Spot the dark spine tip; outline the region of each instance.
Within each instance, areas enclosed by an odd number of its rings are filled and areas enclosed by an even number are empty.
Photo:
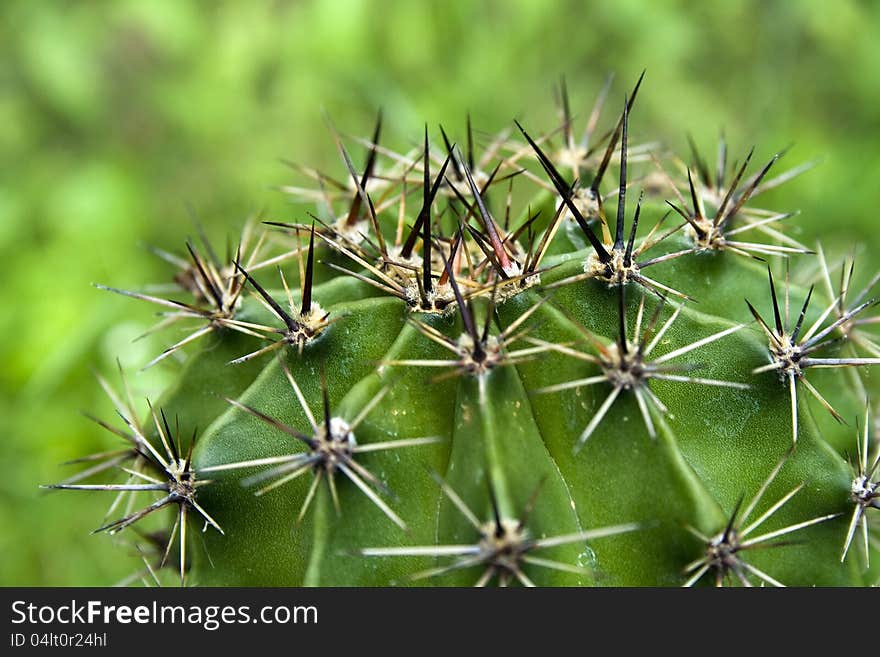
[[[774,280],[769,263],[767,267],[771,295],[773,307],[775,327],[779,336],[782,336],[784,332],[776,290]]]
[[[628,101],[625,96],[622,120],[622,128],[620,146],[620,172],[616,224],[616,230],[614,248],[619,250],[623,245],[623,238],[624,230],[626,190],[627,184],[627,153],[628,131],[629,116]]]
[[[424,131],[423,197],[422,218],[422,239],[423,243],[422,284],[425,294],[434,291],[431,277],[431,231],[432,209],[430,163],[430,158],[427,123],[425,124]]]
[[[311,311],[312,301],[313,274],[314,264],[314,243],[315,229],[314,222],[312,222],[309,243],[305,273],[303,285],[301,315],[305,315]]]

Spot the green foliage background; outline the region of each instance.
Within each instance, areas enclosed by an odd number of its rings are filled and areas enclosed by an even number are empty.
[[[107,537],[87,534],[101,522],[102,505],[90,495],[40,493],[36,486],[65,476],[59,462],[112,445],[108,436],[81,416],[79,410],[112,413],[90,371],[112,373],[117,355],[131,368],[145,363],[162,341],[130,342],[152,322],[151,308],[94,290],[94,280],[127,288],[163,280],[164,268],[142,245],[178,248],[192,229],[185,206],[189,203],[218,242],[234,236],[244,217],[259,210],[283,222],[302,218],[274,186],[293,181],[279,157],[341,171],[321,116],[325,109],[346,132],[367,132],[378,107],[385,108],[389,142],[406,147],[423,122],[459,127],[470,110],[477,128],[492,133],[519,116],[537,131],[556,125],[552,87],[565,73],[577,112],[586,113],[608,72],[618,74],[612,97],[621,97],[644,66],[649,70],[633,116],[632,140],[658,139],[682,152],[687,131],[709,150],[722,127],[737,158],[755,143],[759,160],[792,143],[787,165],[825,155],[825,164],[774,193],[768,207],[800,210],[801,239],[810,244],[818,235],[841,252],[860,242],[865,247],[859,267],[876,268],[876,220],[880,87],[880,3],[849,1],[652,2],[635,0],[584,3],[513,0],[480,3],[343,0],[253,2],[37,2],[9,0],[0,4],[0,255],[5,269],[0,304],[0,585],[106,585],[126,575],[135,563]],[[132,377],[137,394],[154,394],[168,382],[173,366]]]

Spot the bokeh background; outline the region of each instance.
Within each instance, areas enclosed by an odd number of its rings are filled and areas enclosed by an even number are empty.
[[[39,493],[38,484],[56,481],[67,474],[60,462],[113,443],[79,412],[112,413],[91,372],[112,373],[117,355],[130,367],[146,363],[157,345],[131,342],[152,321],[151,308],[94,289],[95,280],[127,288],[162,279],[168,271],[143,245],[178,248],[192,231],[187,205],[221,244],[255,211],[286,221],[302,218],[275,186],[293,181],[281,157],[341,172],[321,114],[326,111],[344,131],[367,133],[378,107],[385,109],[388,141],[407,147],[424,123],[460,126],[469,110],[478,129],[494,133],[518,115],[538,130],[556,125],[552,86],[565,74],[576,112],[585,115],[608,73],[618,74],[611,98],[620,100],[644,66],[648,72],[632,119],[634,140],[657,139],[683,152],[688,131],[708,150],[723,127],[735,156],[754,144],[760,160],[789,144],[788,166],[823,155],[824,164],[774,193],[768,207],[801,210],[802,239],[821,237],[841,250],[863,244],[862,268],[876,267],[880,126],[880,2],[836,0],[700,2],[502,0],[484,3],[344,0],[241,2],[132,1],[48,2],[6,0],[0,4],[0,253],[4,270],[0,296],[0,585],[108,585],[130,572],[137,563],[106,536],[89,536],[104,509],[91,495]],[[168,381],[161,367],[132,378],[136,394],[155,393]]]

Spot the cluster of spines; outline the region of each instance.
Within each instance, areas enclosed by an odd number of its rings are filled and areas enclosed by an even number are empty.
[[[689,295],[643,273],[646,267],[706,251],[725,251],[754,258],[812,253],[778,229],[777,222],[790,216],[749,207],[750,199],[808,169],[812,162],[765,181],[777,155],[756,173],[745,177],[752,151],[728,181],[727,146],[722,140],[714,178],[694,147],[697,183],[690,167],[685,166],[690,206],[667,171],[662,174],[680,204],[668,202],[683,222],[662,232],[663,219],[639,243],[637,236],[643,193],[639,197],[628,234],[625,230],[630,114],[643,77],[638,78],[613,129],[591,144],[607,85],[590,116],[582,143],[575,143],[565,82],[560,89],[561,127],[536,140],[516,121],[525,142],[512,139],[509,129],[493,139],[482,158],[475,155],[473,130],[468,116],[466,156],[452,143],[442,126],[443,157],[430,146],[427,126],[421,151],[402,155],[380,146],[381,114],[369,141],[366,163],[359,173],[335,129],[336,144],[351,179],[346,183],[309,168],[297,167],[318,182],[320,190],[286,187],[285,192],[325,202],[330,218],[313,216],[311,225],[265,222],[298,242],[277,255],[265,256],[265,233],[252,245],[253,226],[250,222],[236,251],[221,262],[205,239],[201,251],[188,241],[189,259],[158,252],[179,269],[174,281],[191,302],[105,287],[165,307],[160,328],[187,318],[204,323],[150,362],[150,366],[210,332],[226,329],[269,340],[269,344],[231,361],[234,365],[292,345],[300,355],[335,321],[313,298],[316,238],[362,271],[327,262],[328,266],[401,299],[413,313],[444,314],[459,311],[465,330],[457,340],[415,318],[410,320],[423,335],[450,350],[450,360],[391,360],[380,367],[423,366],[448,368],[448,376],[478,376],[483,401],[489,372],[551,350],[600,366],[600,374],[531,391],[543,394],[577,386],[607,384],[611,390],[574,445],[583,446],[621,392],[633,393],[649,436],[656,433],[649,406],[664,414],[665,406],[649,386],[652,379],[743,388],[749,384],[689,376],[693,363],[676,366],[667,362],[743,328],[738,325],[701,338],[650,361],[647,357],[682,310],[680,304],[662,324],[659,320],[669,294],[687,302]],[[550,296],[535,303],[504,331],[490,332],[496,305],[541,283],[542,265],[560,225],[572,217],[592,250],[583,261],[583,271],[543,287],[550,289],[594,278],[618,288],[619,335],[609,343],[580,326],[595,354],[529,336],[528,319]],[[304,433],[230,398],[232,404],[304,442],[306,452],[214,466],[205,471],[272,465],[272,469],[244,480],[249,484],[274,479],[262,491],[312,471],[314,478],[300,513],[301,518],[323,477],[336,501],[334,474],[341,471],[397,525],[406,525],[381,498],[382,483],[353,458],[359,451],[417,446],[436,438],[407,439],[386,444],[357,446],[352,431],[381,395],[351,423],[331,417],[325,389],[324,422],[316,424],[282,358],[282,365],[312,426]],[[821,358],[814,353],[838,341],[863,342],[872,354],[877,345],[857,327],[873,321],[859,316],[872,305],[866,290],[847,306],[848,276],[824,313],[801,335],[812,288],[793,327],[789,323],[787,278],[783,322],[771,272],[772,328],[749,302],[748,308],[768,337],[770,363],[754,371],[778,371],[791,394],[793,442],[797,443],[797,384],[801,385],[839,417],[805,376],[806,367],[849,367],[880,363],[877,357]],[[143,430],[128,420],[130,450],[109,455],[77,477],[56,487],[126,491],[163,490],[167,497],[100,529],[118,529],[173,501],[179,508],[181,578],[185,569],[183,537],[187,509],[196,508],[208,522],[211,517],[195,503],[196,487],[184,492],[180,477],[198,478],[186,458],[179,458],[165,417],[163,428],[156,418],[156,429],[168,451],[167,459],[153,452]],[[555,194],[555,211],[540,236],[534,233],[540,214],[528,211],[519,227],[511,228],[511,192],[507,194],[504,222],[498,222],[488,203],[488,189],[523,176]],[[773,585],[778,582],[741,561],[710,557],[720,549],[730,551],[733,534],[745,538],[735,510],[724,533],[706,539],[708,556],[690,569],[701,575],[711,568],[720,583],[731,574],[745,584],[748,572]],[[876,465],[861,448],[853,486],[854,514],[844,549],[845,556],[857,524],[867,533],[866,509],[876,505]],[[295,257],[299,258],[301,290],[298,310],[279,266],[288,309],[255,279],[255,272]],[[660,300],[643,330],[644,293],[629,337],[625,288],[633,283]],[[606,217],[601,182],[616,155],[620,184],[606,196],[618,198],[613,235]],[[238,317],[246,287],[281,325],[258,324]],[[90,476],[115,467],[148,483],[93,485],[79,483]],[[485,579],[529,581],[520,570],[501,567],[482,552]],[[157,461],[168,482],[122,465],[128,458]],[[679,233],[691,243],[685,248],[646,258],[642,255]],[[421,187],[421,206],[412,225],[407,226],[407,195]],[[379,215],[395,210],[399,219],[393,240],[385,237]],[[506,555],[512,550],[506,525],[497,517],[494,532]],[[479,328],[473,302],[478,296],[489,299],[483,325]],[[737,235],[748,230],[764,234],[775,243],[743,242]],[[563,133],[562,150],[548,155],[552,134]],[[751,512],[781,466],[781,462],[749,508]],[[642,146],[639,155],[662,166],[655,155]],[[529,161],[539,164],[549,183],[529,169]],[[790,494],[761,517],[762,522],[790,498]],[[559,171],[567,166],[575,176],[569,183]],[[830,515],[788,527],[791,532]],[[340,198],[347,204],[340,215],[334,209]],[[824,282],[832,286],[823,256]],[[380,154],[392,162],[381,171]],[[590,185],[581,185],[581,178],[591,173]],[[455,226],[444,236],[442,222]],[[168,536],[165,559],[175,537]],[[440,484],[448,498],[452,489]]]

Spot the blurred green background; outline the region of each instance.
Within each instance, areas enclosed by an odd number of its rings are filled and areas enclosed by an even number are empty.
[[[112,374],[117,355],[131,368],[145,363],[161,343],[130,342],[153,321],[152,308],[95,290],[94,280],[126,288],[163,280],[168,270],[143,248],[146,243],[177,250],[192,229],[185,206],[190,205],[220,244],[255,210],[284,221],[302,218],[274,186],[294,181],[279,157],[341,171],[321,114],[326,110],[345,131],[367,133],[379,106],[385,109],[388,141],[406,147],[424,122],[459,127],[470,110],[477,128],[492,133],[519,116],[537,131],[556,125],[552,86],[565,74],[576,111],[585,116],[607,73],[618,74],[611,99],[621,99],[644,66],[649,70],[632,119],[634,140],[658,139],[683,152],[687,131],[709,150],[723,127],[738,159],[754,143],[761,160],[791,143],[787,166],[825,155],[825,164],[782,188],[765,204],[777,210],[801,209],[804,242],[819,236],[843,250],[856,241],[867,246],[861,266],[875,266],[880,130],[880,2],[656,2],[625,0],[598,3],[507,0],[486,3],[340,0],[251,2],[95,2],[6,2],[0,4],[0,244],[6,270],[0,290],[0,391],[0,585],[105,585],[114,583],[138,565],[106,536],[88,535],[100,522],[103,506],[88,494],[40,494],[36,486],[67,475],[59,462],[113,445],[111,438],[80,415],[84,409],[109,417],[112,411],[92,376],[92,370]],[[157,393],[169,376],[161,367],[131,378],[137,394]]]

